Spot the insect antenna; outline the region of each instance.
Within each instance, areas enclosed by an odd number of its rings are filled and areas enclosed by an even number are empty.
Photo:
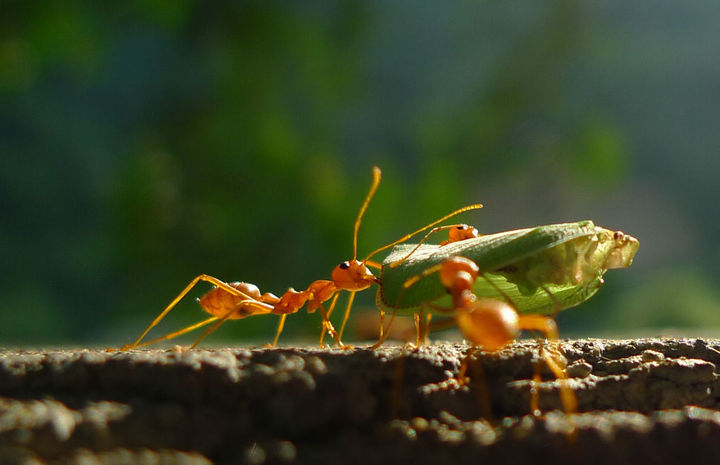
[[[353,244],[353,260],[357,260],[358,238],[358,233],[362,220],[362,218],[376,192],[381,181],[381,171],[379,167],[375,166],[373,168],[373,178],[370,189],[364,200],[357,217],[354,225]]]
[[[411,256],[420,248],[422,244],[430,238],[430,236],[440,231],[450,229],[455,227],[459,225],[445,225],[436,227],[431,230],[420,240],[412,250],[403,257],[389,264],[390,268],[395,268],[401,264]]]
[[[374,251],[366,257],[363,261],[366,262],[373,256],[395,245],[406,241],[413,236],[419,233],[431,228],[444,221],[454,216],[464,212],[481,208],[484,206],[478,203],[466,206],[454,211],[431,223],[388,244]]]

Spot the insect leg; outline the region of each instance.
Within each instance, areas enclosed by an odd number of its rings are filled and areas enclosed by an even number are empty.
[[[389,330],[394,320],[396,313],[397,309],[393,307],[390,320],[387,327],[382,327],[383,322],[381,319],[381,329],[380,336],[377,342],[373,344],[369,349],[373,350],[377,349],[387,338],[390,333]],[[381,313],[384,321],[384,312]]]
[[[492,405],[486,376],[480,358],[476,356],[473,364],[469,354],[463,363],[469,364],[473,373],[471,380],[473,389],[476,393],[476,399],[480,412],[481,417],[489,419],[493,419],[492,409]]]
[[[345,327],[349,317],[354,298],[357,291],[352,291],[351,290],[346,309],[341,325],[339,333],[339,339],[342,339]]]
[[[428,312],[426,316],[424,327],[423,336],[423,342],[426,343],[428,342],[430,326],[431,321],[432,317],[432,313]]]
[[[419,312],[413,313],[413,319],[416,332],[416,337],[415,350],[419,349],[421,344],[421,332],[423,331],[422,326],[422,321],[424,318],[424,307],[420,306]]]
[[[416,349],[418,349],[427,342],[427,338],[429,330],[429,324],[431,315],[429,312],[426,316],[425,311],[426,305],[421,305],[419,311],[413,314],[413,318],[416,332]]]
[[[279,321],[275,336],[273,340],[272,347],[276,347],[281,333],[284,327],[285,321],[287,314],[282,314]]]
[[[564,361],[560,358],[560,354],[557,354],[558,358],[553,357],[553,353],[547,350],[544,351],[547,355],[544,359],[546,364],[558,379],[562,381],[560,387],[560,394],[563,407],[566,413],[571,413],[576,412],[578,406],[576,397],[570,388],[569,383],[569,379]]]
[[[319,345],[322,346],[323,344],[325,334],[328,329],[328,324],[332,326],[329,319],[336,305],[336,303],[339,297],[339,292],[334,295],[327,313],[327,315],[323,314],[322,328],[320,337],[319,341]]]
[[[222,324],[226,322],[229,316],[234,312],[232,310],[225,315],[217,320],[213,325],[208,328],[195,340],[190,349],[194,349],[198,344],[208,336],[218,329]]]
[[[266,314],[271,313],[271,310],[264,304],[253,299],[239,302],[235,309],[229,311],[211,326],[204,331],[195,341],[189,349],[193,349],[203,340],[219,328],[219,327],[240,310],[244,310],[246,311],[251,308],[259,309],[259,314]]]
[[[343,349],[348,349],[352,347],[342,343],[337,332],[328,317],[328,315],[321,303],[318,308],[323,318],[323,325],[327,330],[331,337],[333,337],[338,345]],[[337,301],[334,297],[333,302]]]
[[[562,402],[566,412],[573,412],[577,410],[577,399],[568,384],[568,378],[564,362],[548,357],[546,363],[556,376],[556,378],[566,380],[561,385],[561,391],[560,391]],[[561,308],[561,303],[553,293],[544,285],[540,286],[549,296],[553,300],[555,308],[553,317],[557,315],[562,307]],[[554,329],[557,333],[557,328]]]
[[[193,279],[147,327],[134,343],[122,347],[118,350],[126,350],[134,348],[138,346],[142,340],[149,332],[153,328],[180,302],[195,285],[201,281],[206,281],[230,293],[230,294],[251,299],[251,297],[236,289],[222,281],[209,275],[201,274]]]
[[[379,308],[379,329],[378,331],[379,335],[379,339],[384,340],[384,334],[385,330],[384,323],[386,312],[381,308]]]
[[[207,319],[195,324],[174,332],[151,340],[143,342],[134,346],[135,348],[148,346],[159,342],[172,339],[176,337],[187,333],[211,323],[219,319],[216,315]],[[108,351],[115,351],[118,349],[108,349]],[[120,350],[125,350],[124,348]]]
[[[540,373],[540,365],[543,361],[553,373],[560,382],[560,394],[563,407],[568,414],[577,411],[577,400],[568,383],[568,376],[560,354],[555,354],[551,351],[546,349],[542,340],[538,340],[539,347],[538,356],[538,362],[535,375],[533,379],[534,384],[541,380]],[[524,330],[532,330],[540,332],[546,338],[551,341],[557,340],[558,336],[557,325],[552,317],[539,315],[521,315],[519,321],[519,326]],[[531,408],[534,413],[539,410],[539,396],[536,389],[532,396],[531,403]]]

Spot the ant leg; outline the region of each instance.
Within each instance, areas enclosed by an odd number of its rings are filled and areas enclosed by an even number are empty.
[[[557,325],[555,321],[552,317],[541,315],[519,315],[518,325],[521,330],[534,331],[538,331],[546,338],[550,340],[556,340],[558,337]]]
[[[136,345],[135,348],[148,346],[162,341],[169,340],[204,326],[217,320],[220,317],[214,316],[195,324],[190,326],[166,335],[154,339],[149,341],[146,341]],[[123,348],[119,349],[108,348],[106,351],[109,352],[115,352],[121,350],[127,350]]]
[[[241,310],[246,310],[253,307],[261,310],[260,314],[266,314],[271,313],[265,306],[264,304],[253,299],[245,301],[240,301],[234,309],[229,311],[210,327],[205,330],[196,340],[190,348],[193,349],[203,340],[215,331],[231,317]]]
[[[420,311],[413,314],[413,318],[416,331],[416,350],[419,350],[422,345],[423,345],[425,332],[425,309],[424,305],[420,305]]]
[[[320,337],[319,341],[319,345],[322,346],[323,344],[325,334],[328,329],[328,325],[332,327],[332,325],[329,319],[336,305],[336,303],[339,297],[339,292],[335,294],[332,300],[327,314],[323,314],[322,328]]]
[[[423,338],[423,344],[427,344],[429,340],[429,335],[430,325],[432,317],[432,313],[427,313],[424,327]]]
[[[327,332],[333,337],[338,345],[343,349],[349,349],[352,347],[347,345],[343,344],[339,337],[337,332],[328,317],[327,314],[322,305],[319,305],[318,308],[323,318],[323,325],[327,328]]]
[[[568,384],[568,378],[566,370],[565,363],[560,360],[556,360],[550,357],[546,359],[546,363],[556,376],[556,378],[565,380],[565,382],[561,384],[560,392],[564,408],[566,412],[573,412],[577,411],[577,399]],[[561,303],[553,293],[544,285],[540,286],[548,295],[554,303],[554,309],[553,318],[557,316],[562,307]],[[557,339],[557,334],[556,333],[553,339]],[[555,330],[557,333],[556,325],[555,326]]]
[[[393,308],[390,320],[387,326],[383,330],[381,321],[381,329],[380,336],[377,342],[373,344],[370,348],[370,350],[375,350],[381,345],[382,345],[389,335],[389,330],[394,320],[396,313],[397,309]],[[384,320],[384,311],[381,310],[382,314]]]
[[[413,321],[415,329],[415,334],[416,332],[415,339],[416,340],[415,347],[416,349],[419,348],[420,336],[421,329],[420,328],[420,317],[419,313],[414,313],[413,316]],[[422,306],[420,311],[422,312]]]
[[[543,360],[558,380],[561,380],[560,393],[564,409],[568,413],[576,412],[577,407],[577,399],[568,384],[568,377],[564,364],[559,355],[557,357],[551,356],[552,352],[544,348],[543,341],[538,341],[539,345],[539,355],[538,365]],[[558,336],[557,325],[552,317],[539,315],[524,315],[519,317],[519,325],[521,329],[538,331],[546,338],[551,341],[557,340]],[[539,399],[536,404],[530,406],[537,409],[539,403]],[[539,377],[539,366],[538,368],[534,380]]]
[[[462,359],[460,369],[459,367],[458,373],[457,380],[460,385],[467,385],[471,379],[466,376],[470,359],[476,352],[480,350],[480,347],[472,345],[470,345],[467,349]]]
[[[193,287],[201,281],[206,281],[228,292],[233,295],[247,298],[252,300],[251,297],[236,289],[216,278],[205,274],[201,274],[193,279],[147,327],[134,343],[122,346],[119,350],[126,350],[134,348],[138,346],[142,340],[149,332],[153,328],[182,300]]]
[[[380,340],[384,340],[384,333],[385,329],[384,324],[386,312],[382,309],[379,309],[379,338]]]
[[[491,398],[487,383],[487,379],[480,360],[476,357],[473,364],[472,357],[480,351],[479,346],[470,346],[464,356],[461,363],[456,380],[462,387],[472,383],[472,387],[476,394],[476,401],[482,417],[492,420],[493,419]],[[467,377],[468,367],[473,373],[472,378]]]
[[[471,368],[473,375],[471,380],[473,389],[476,391],[476,399],[480,412],[481,417],[492,420],[493,416],[492,411],[492,404],[486,376],[480,358],[478,356],[471,365]]]
[[[283,331],[285,320],[287,316],[287,314],[282,314],[279,321],[275,336],[273,340],[272,347],[276,347],[281,333]]]
[[[342,339],[345,327],[348,320],[356,292],[357,291],[351,291],[350,294],[343,319],[341,325],[339,333],[339,338]]]
[[[234,313],[234,311],[230,311],[211,326],[204,331],[194,342],[190,348],[190,350],[194,349],[198,344],[208,336],[218,329],[221,325],[227,321],[230,316]]]
[[[530,392],[531,396],[530,403],[530,413],[534,416],[541,416],[541,411],[539,406],[540,398],[538,386],[542,380],[541,371],[541,366],[543,359],[542,353],[543,355],[542,343],[539,341],[538,357],[534,364],[533,371],[533,377],[531,383]]]
[[[566,413],[572,413],[577,412],[578,405],[576,397],[570,388],[569,383],[569,379],[564,361],[559,358],[555,358],[553,353],[544,349],[545,357],[543,358],[546,364],[557,378],[562,381],[560,388],[560,394],[563,407]],[[556,355],[560,358],[560,353]]]

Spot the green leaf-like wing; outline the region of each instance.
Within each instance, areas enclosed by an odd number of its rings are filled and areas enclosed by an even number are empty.
[[[422,245],[407,259],[397,266],[391,266],[415,248],[413,244],[397,245],[384,261],[381,276],[380,301],[387,308],[414,308],[425,303],[432,303],[437,306],[449,306],[451,300],[435,272],[423,277],[409,287],[404,287],[404,283],[453,256],[461,256],[474,260],[483,275],[476,280],[474,291],[478,296],[510,299],[520,313],[550,313],[577,305],[590,298],[600,287],[606,269],[629,266],[639,244],[636,239],[622,233],[595,226],[591,220],[582,222],[557,224],[504,232],[444,245]]]

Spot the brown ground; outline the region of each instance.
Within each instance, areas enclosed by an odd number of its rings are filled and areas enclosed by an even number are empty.
[[[644,339],[623,341],[583,340],[560,343],[574,377],[569,383],[578,400],[580,414],[562,414],[557,381],[542,382],[539,388],[543,417],[529,415],[530,393],[536,347],[535,342],[520,342],[495,355],[481,354],[482,371],[471,365],[468,374],[485,373],[494,418],[480,418],[487,406],[478,385],[462,386],[454,381],[467,346],[448,344],[432,345],[415,354],[393,347],[372,351],[362,348],[351,351],[306,348],[193,350],[189,352],[156,350],[110,353],[94,351],[0,352],[0,463],[148,464],[181,463],[375,464],[563,463],[571,460],[589,464],[716,462],[720,459],[719,361],[720,341],[700,339]]]

